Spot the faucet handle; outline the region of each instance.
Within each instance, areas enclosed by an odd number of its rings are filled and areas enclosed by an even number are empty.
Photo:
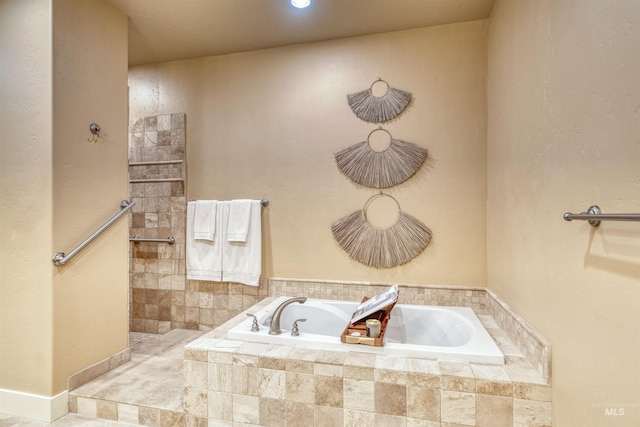
[[[308,319],[304,318],[303,319],[299,319],[295,320],[292,327],[291,336],[299,336],[299,333],[298,322],[304,322]]]
[[[257,318],[255,315],[248,313],[245,314],[253,318],[251,329],[252,332],[256,332],[259,331],[259,325],[257,319]]]

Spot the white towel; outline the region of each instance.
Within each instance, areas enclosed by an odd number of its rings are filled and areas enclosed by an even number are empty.
[[[246,242],[230,242],[226,239],[223,240],[222,259],[223,272],[222,275],[222,280],[226,282],[234,282],[252,286],[258,286],[261,273],[261,204],[260,200],[250,200],[250,219]],[[231,202],[222,202],[217,215],[222,216],[222,224],[228,224],[229,216],[231,208]]]
[[[213,242],[214,238],[216,221],[217,201],[213,200],[199,200],[195,202],[195,210],[193,224],[193,238],[197,240],[205,240]]]
[[[224,230],[221,226],[222,216],[219,211],[216,215],[216,227],[219,231],[215,240],[198,240],[194,238],[194,226],[196,210],[196,202],[193,201],[188,203],[187,210],[186,233],[186,259],[187,279],[194,280],[217,281],[222,281],[222,241],[220,230]],[[217,201],[215,205],[219,209]]]
[[[251,218],[251,210],[252,200],[245,199],[231,200],[228,225],[227,228],[227,240],[230,242],[246,242]]]

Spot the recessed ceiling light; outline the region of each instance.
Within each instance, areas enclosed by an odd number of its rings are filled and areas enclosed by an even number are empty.
[[[305,8],[309,6],[311,2],[311,0],[291,0],[291,3],[294,7],[299,8]]]

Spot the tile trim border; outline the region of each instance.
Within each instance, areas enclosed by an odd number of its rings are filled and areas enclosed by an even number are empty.
[[[491,289],[486,289],[487,299],[487,309],[501,329],[506,332],[509,337],[519,350],[524,354],[526,358],[538,372],[546,380],[547,384],[551,385],[551,343],[531,325],[502,300]]]
[[[131,353],[130,346],[122,350],[77,372],[69,376],[67,380],[67,387],[68,391],[71,391],[108,372],[127,362],[131,359]]]

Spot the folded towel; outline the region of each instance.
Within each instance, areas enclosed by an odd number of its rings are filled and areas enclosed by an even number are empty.
[[[258,200],[250,200],[250,219],[246,242],[231,242],[226,239],[223,240],[222,255],[222,263],[223,267],[222,280],[226,282],[234,282],[254,286],[258,286],[261,273],[261,237],[262,233],[261,228],[261,202]],[[222,202],[222,224],[229,220],[232,202]]]
[[[231,200],[227,232],[227,240],[230,242],[246,242],[250,224],[251,216],[251,208],[252,200],[245,199]]]
[[[187,210],[185,255],[186,259],[187,279],[194,280],[217,281],[222,281],[222,243],[223,241],[221,236],[212,241],[206,240],[198,240],[194,238],[194,226],[196,210],[196,202],[188,202]],[[215,225],[218,230],[223,230],[221,214],[216,214],[216,223]],[[218,204],[216,201],[216,208]]]
[[[214,239],[216,221],[217,201],[213,200],[199,200],[195,202],[195,210],[193,222],[193,238],[197,240],[202,240],[213,241]]]

